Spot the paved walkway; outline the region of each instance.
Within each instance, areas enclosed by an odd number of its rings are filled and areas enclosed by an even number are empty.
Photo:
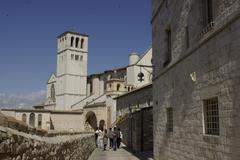
[[[109,149],[106,151],[102,151],[102,149],[97,149],[99,148],[95,149],[91,156],[90,156],[88,160],[153,160],[153,159],[149,157],[152,157],[146,154],[136,155],[135,155],[131,153],[125,149],[123,148],[121,148],[116,151],[111,150]]]

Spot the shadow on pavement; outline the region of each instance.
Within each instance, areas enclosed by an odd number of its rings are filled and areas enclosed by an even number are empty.
[[[125,146],[120,148],[127,150],[125,151],[127,151],[131,153],[138,158],[140,159],[138,160],[153,160],[153,152],[152,151],[142,152],[135,152],[131,150]]]

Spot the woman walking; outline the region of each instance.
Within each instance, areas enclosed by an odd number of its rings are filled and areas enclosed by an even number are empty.
[[[117,129],[118,128],[114,127],[113,136],[113,150],[116,151],[117,147],[117,136],[118,132],[117,134]]]
[[[117,135],[117,148],[120,148],[122,138],[123,138],[122,132],[121,132],[120,128],[118,128]]]
[[[106,151],[106,147],[108,142],[108,136],[107,129],[104,130],[103,139],[103,151]]]
[[[98,148],[103,148],[103,133],[100,129],[99,131],[98,138]]]

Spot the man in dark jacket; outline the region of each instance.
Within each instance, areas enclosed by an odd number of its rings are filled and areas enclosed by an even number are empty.
[[[110,150],[113,146],[113,133],[112,128],[109,128],[108,132],[109,144],[109,145]]]
[[[113,136],[113,150],[116,151],[117,147],[117,136],[118,132],[116,127],[114,127]]]

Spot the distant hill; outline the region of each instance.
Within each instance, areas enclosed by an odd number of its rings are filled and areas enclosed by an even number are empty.
[[[44,102],[46,98],[46,91],[42,90],[40,91],[34,92],[27,94],[8,94],[0,93],[0,108],[31,108],[32,106],[40,104]]]

